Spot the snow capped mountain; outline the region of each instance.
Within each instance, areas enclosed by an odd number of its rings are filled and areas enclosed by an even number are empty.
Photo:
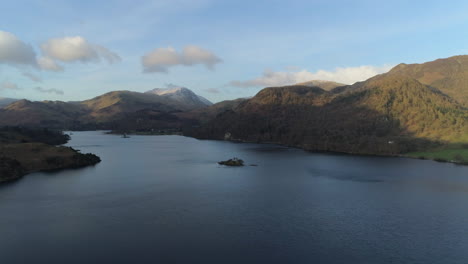
[[[146,92],[145,93],[151,94],[155,94],[160,96],[169,98],[184,105],[185,106],[192,109],[200,108],[212,105],[210,101],[203,97],[196,94],[188,88],[182,87],[174,87],[172,86],[168,88],[156,88]]]

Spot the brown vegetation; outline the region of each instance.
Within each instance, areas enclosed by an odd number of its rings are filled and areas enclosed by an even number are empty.
[[[400,64],[390,71],[389,74],[404,75],[415,79],[424,84],[434,88],[451,97],[466,107],[468,107],[468,56],[464,55],[460,56],[454,56],[449,58],[441,59],[421,64]]]
[[[230,110],[221,113],[215,118],[197,127],[187,130],[187,134],[200,138],[224,139],[226,133],[230,133],[230,139],[252,142],[268,142],[300,147],[304,149],[369,154],[393,155],[430,147],[447,142],[456,142],[463,139],[468,133],[468,111],[454,100],[437,90],[406,76],[391,74],[374,77],[368,81],[334,91],[328,92],[317,87],[293,86],[264,89],[251,99]]]
[[[44,171],[71,168],[77,168],[95,164],[100,162],[100,158],[92,154],[82,154],[75,150],[69,147],[59,146],[53,146],[56,144],[62,144],[67,142],[69,137],[59,132],[41,129],[37,130],[22,128],[17,128],[9,127],[0,129],[0,182],[3,182],[17,179],[28,173],[39,171]]]

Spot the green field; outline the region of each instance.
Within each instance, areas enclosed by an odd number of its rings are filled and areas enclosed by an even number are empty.
[[[465,144],[453,144],[455,145],[450,145],[431,150],[416,152],[407,153],[406,156],[416,158],[426,159],[430,159],[438,161],[447,161],[459,163],[468,164],[468,146]]]

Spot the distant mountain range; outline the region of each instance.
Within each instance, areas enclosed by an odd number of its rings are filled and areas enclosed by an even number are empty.
[[[174,113],[190,111],[213,104],[206,99],[197,95],[187,88],[178,88],[176,89],[156,89],[143,93],[127,91],[116,91],[107,93],[89,100],[74,102],[48,101],[34,102],[27,100],[18,100],[3,107],[0,111],[0,126],[18,126],[41,127],[64,129],[111,129],[131,127],[136,122],[140,123],[145,129],[151,126],[166,126],[169,118],[170,123],[177,118]]]
[[[182,131],[185,135],[201,138],[274,143],[314,150],[367,154],[394,155],[450,143],[468,143],[468,56],[456,56],[420,64],[400,64],[388,72],[351,85],[316,80],[289,86],[265,88],[252,98],[227,101],[214,104],[186,88],[156,89],[143,93],[124,91],[110,92],[87,101],[77,102],[32,102],[25,100],[15,102],[0,110],[0,125],[38,126],[65,129],[111,129],[121,131],[147,132],[157,130]]]

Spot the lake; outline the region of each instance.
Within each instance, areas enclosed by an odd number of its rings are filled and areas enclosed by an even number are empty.
[[[468,263],[468,167],[417,159],[356,156],[316,153],[273,145],[245,144],[217,141],[203,141],[181,136],[133,136],[127,139],[98,132],[74,132],[69,145],[85,153],[91,152],[101,156],[102,162],[94,167],[50,173],[34,173],[18,181],[0,186],[0,263],[10,264],[23,263],[271,263]],[[247,163],[259,166],[231,167],[218,166],[216,162],[234,157],[242,158]]]

